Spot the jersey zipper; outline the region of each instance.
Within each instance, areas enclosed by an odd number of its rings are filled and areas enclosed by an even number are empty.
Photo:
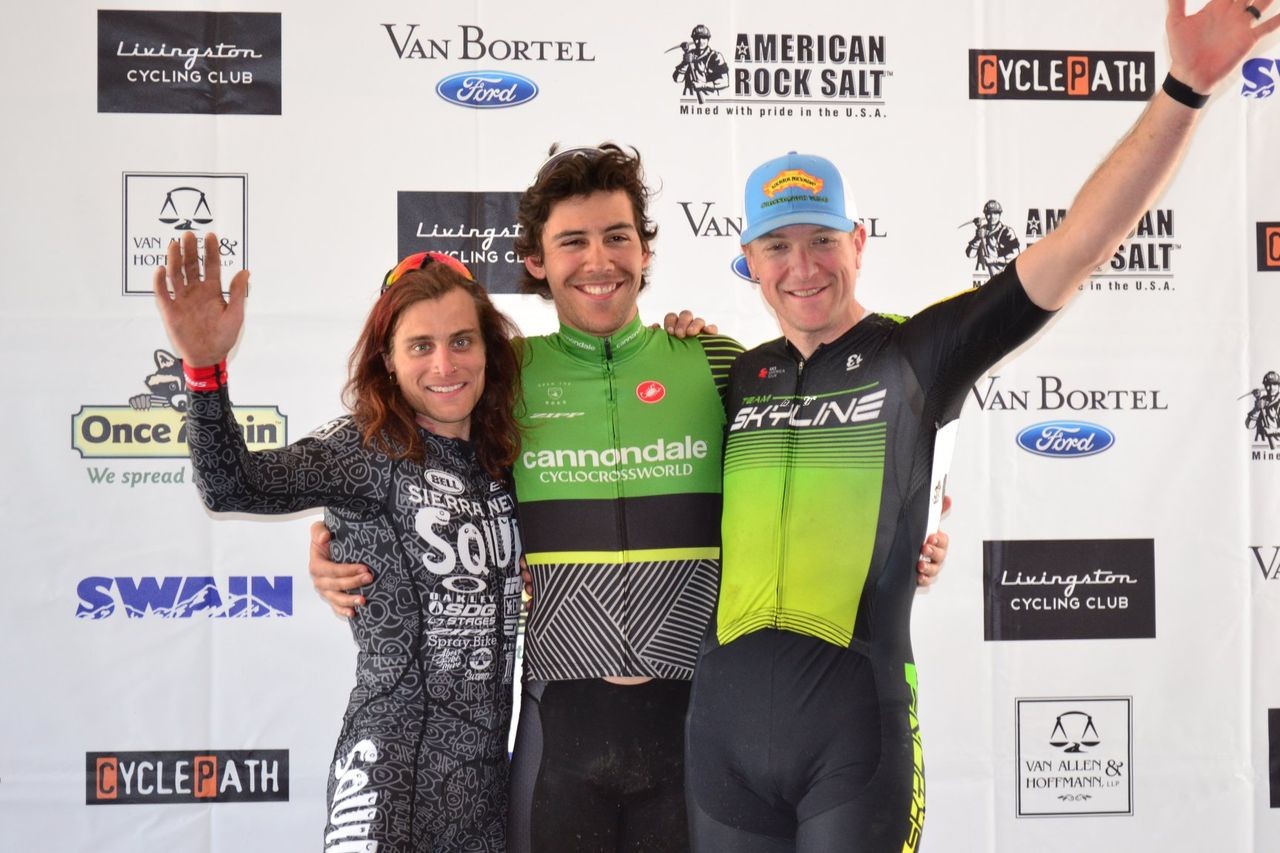
[[[604,356],[604,366],[607,378],[608,394],[607,406],[609,417],[610,443],[606,446],[616,448],[621,446],[620,426],[618,415],[619,408],[616,384],[617,380],[614,361],[614,354],[610,341],[607,337],[603,340]],[[615,521],[617,528],[619,549],[622,556],[628,551],[627,530],[625,519],[622,482],[620,474],[621,459],[614,464],[615,476]],[[630,594],[626,563],[619,567],[623,573],[621,613],[626,614],[630,612]],[[624,669],[631,666],[629,647],[628,643],[624,642]],[[630,625],[623,625],[624,640],[630,633]]]
[[[780,516],[780,530],[777,578],[775,594],[774,627],[781,628],[780,619],[783,601],[784,574],[787,561],[787,555],[789,519],[789,505],[790,485],[794,468],[795,429],[789,423],[785,428],[784,475]],[[798,405],[801,398],[805,360],[801,358],[797,363],[797,372],[793,395],[793,405]]]

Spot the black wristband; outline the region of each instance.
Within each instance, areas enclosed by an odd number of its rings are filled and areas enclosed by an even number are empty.
[[[1178,80],[1171,74],[1167,74],[1162,85],[1162,89],[1172,99],[1188,107],[1195,109],[1201,109],[1208,101],[1210,96],[1197,93],[1186,84]]]

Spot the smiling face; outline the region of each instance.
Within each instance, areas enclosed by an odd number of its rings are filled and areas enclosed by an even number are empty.
[[[819,344],[833,341],[853,326],[865,313],[854,297],[855,286],[866,236],[865,229],[860,225],[851,233],[820,226],[799,224],[782,227],[757,238],[743,248],[752,276],[758,281],[764,298],[775,313],[784,334],[807,358]]]
[[[460,289],[452,289],[439,298],[417,301],[402,311],[393,331],[388,351],[383,356],[387,368],[394,376],[398,390],[414,411],[419,424],[437,435],[465,439],[470,439],[471,414],[484,391],[486,356],[476,306],[469,294]]]
[[[579,331],[600,337],[610,336],[636,316],[636,298],[642,284],[642,276],[651,256],[642,244],[636,225],[632,204],[626,192],[617,190],[567,198],[556,203],[551,210],[542,232],[541,257],[526,257],[525,266],[531,275],[548,283],[560,321]]]

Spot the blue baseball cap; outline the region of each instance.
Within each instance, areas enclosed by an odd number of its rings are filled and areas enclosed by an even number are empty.
[[[795,224],[819,225],[847,232],[854,230],[855,207],[851,198],[846,212],[846,194],[840,173],[831,161],[815,155],[804,155],[793,152],[768,161],[755,169],[747,180],[745,190],[746,226],[740,237],[743,245],[777,228]]]

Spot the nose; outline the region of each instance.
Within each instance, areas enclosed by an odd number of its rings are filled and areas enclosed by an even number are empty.
[[[448,376],[456,370],[456,366],[454,362],[454,356],[448,347],[439,347],[431,357],[431,368],[433,373],[443,376]]]
[[[602,241],[596,240],[589,240],[583,259],[585,269],[592,272],[605,270],[609,270],[612,266],[612,260]]]
[[[809,279],[815,273],[816,265],[810,251],[809,247],[805,245],[799,245],[792,254],[791,267],[793,276],[802,281]]]

